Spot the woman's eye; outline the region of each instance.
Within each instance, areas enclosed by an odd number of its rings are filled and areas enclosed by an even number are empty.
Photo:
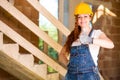
[[[84,18],[87,18],[89,16],[84,16]]]
[[[81,17],[78,17],[79,20]]]

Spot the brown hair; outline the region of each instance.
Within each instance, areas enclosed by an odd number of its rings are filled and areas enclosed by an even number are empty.
[[[75,18],[75,28],[74,29],[67,38],[66,42],[64,46],[66,48],[66,52],[70,53],[68,52],[70,52],[70,48],[73,42],[78,39],[79,35],[81,31],[81,28],[78,24],[78,15],[76,15]]]

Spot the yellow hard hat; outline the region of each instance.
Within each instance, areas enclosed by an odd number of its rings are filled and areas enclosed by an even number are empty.
[[[82,2],[76,6],[75,10],[74,15],[83,14],[91,14],[89,15],[93,16],[93,13],[91,8],[89,4]]]

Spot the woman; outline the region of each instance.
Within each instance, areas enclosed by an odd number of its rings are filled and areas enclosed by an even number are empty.
[[[74,13],[76,22],[75,23],[75,27],[73,31],[72,31],[68,37],[66,42],[61,51],[59,56],[59,60],[63,65],[67,66],[67,73],[65,79],[68,80],[100,80],[100,78],[98,74],[97,61],[97,57],[99,52],[99,48],[101,47],[105,48],[112,49],[114,46],[113,42],[105,35],[105,33],[100,30],[95,30],[91,28],[90,23],[91,19],[93,15],[93,13],[89,5],[85,3],[81,2],[76,8]],[[67,57],[70,53],[70,58],[68,59]]]

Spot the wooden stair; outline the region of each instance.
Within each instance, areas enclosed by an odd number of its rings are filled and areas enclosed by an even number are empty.
[[[28,54],[23,54],[19,53],[19,45],[15,43],[8,44],[4,44],[3,41],[3,34],[4,33],[0,32],[0,67],[6,71],[7,71],[18,78],[18,79],[23,80],[59,80],[59,73],[52,73],[48,74],[47,69],[47,65],[45,64],[38,64],[34,63],[34,58],[32,54],[26,53]]]

